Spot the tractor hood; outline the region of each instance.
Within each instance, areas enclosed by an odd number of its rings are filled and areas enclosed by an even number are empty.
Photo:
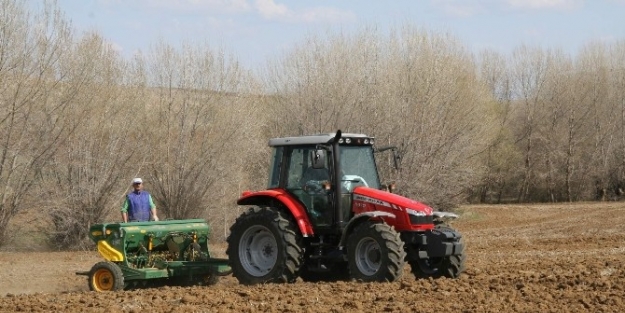
[[[354,200],[366,202],[374,204],[376,206],[381,206],[388,207],[394,210],[404,211],[410,215],[431,216],[433,213],[433,209],[425,204],[399,195],[384,191],[367,187],[361,186],[355,188],[353,194]]]

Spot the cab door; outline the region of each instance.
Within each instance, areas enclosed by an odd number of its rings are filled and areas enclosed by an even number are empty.
[[[291,193],[305,205],[310,219],[315,226],[327,226],[331,225],[332,219],[332,209],[331,192],[325,188],[325,184],[330,184],[330,169],[326,158],[325,163],[323,168],[313,168],[313,164],[312,155],[315,150],[315,146],[294,146],[289,149],[287,158],[286,171],[286,184],[285,189]]]

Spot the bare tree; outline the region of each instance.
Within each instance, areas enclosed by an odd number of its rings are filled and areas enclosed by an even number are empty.
[[[608,74],[608,80],[606,83],[609,87],[609,92],[604,111],[599,116],[604,117],[596,123],[596,128],[605,125],[600,133],[605,135],[605,140],[602,136],[603,149],[600,151],[603,161],[603,175],[605,183],[602,187],[607,189],[613,199],[622,199],[625,195],[625,65],[625,38],[615,43],[610,47],[607,48],[608,60],[604,69]]]
[[[39,179],[43,168],[78,125],[80,120],[65,117],[72,116],[81,117],[83,109],[74,101],[81,84],[75,84],[67,79],[72,74],[61,67],[61,60],[71,54],[72,36],[69,25],[55,4],[46,2],[41,11],[33,14],[26,9],[21,1],[1,0],[0,5],[0,158],[0,244],[5,243],[7,239],[7,226],[12,217],[37,199],[29,199],[33,194],[30,189],[35,186]]]
[[[537,48],[531,48],[527,46],[521,46],[513,52],[511,62],[512,78],[513,86],[513,97],[517,99],[522,109],[518,111],[519,113],[518,118],[515,122],[520,129],[517,133],[517,142],[523,146],[523,174],[521,183],[518,190],[517,201],[522,202],[528,200],[529,195],[535,181],[533,177],[536,171],[534,159],[537,155],[535,150],[536,130],[538,124],[542,122],[543,95],[547,78],[547,74],[550,69],[551,63],[551,58],[549,53]]]
[[[616,111],[621,112],[615,105],[619,103],[618,79],[617,71],[613,70],[618,62],[613,59],[616,54],[609,54],[610,49],[599,43],[592,43],[582,49],[575,59],[557,50],[545,50],[522,47],[516,50],[511,61],[509,79],[514,83],[511,96],[512,119],[507,130],[515,136],[518,152],[508,158],[513,164],[520,155],[524,160],[509,168],[504,176],[503,185],[516,185],[518,180],[517,201],[572,201],[598,199],[605,199],[612,181],[616,181],[614,173],[618,173],[611,160],[615,153],[616,142],[620,141]],[[515,168],[523,168],[520,180]]]
[[[228,56],[222,51],[215,51],[206,46],[185,45],[180,51],[161,42],[147,59],[149,84],[158,89],[150,105],[152,114],[150,116],[151,134],[148,165],[144,172],[149,179],[152,193],[164,216],[168,218],[197,218],[207,215],[210,209],[218,210],[226,198],[231,208],[235,203],[236,196],[232,192],[231,184],[241,178],[233,176],[243,164],[247,149],[242,149],[249,140],[255,140],[257,136],[253,135],[258,123],[253,120],[256,112],[252,105],[244,105],[254,103],[252,95],[253,83],[249,75],[234,58]]]
[[[64,66],[74,74],[67,79],[68,83],[82,84],[78,95],[74,101],[86,110],[87,114],[80,116],[80,124],[75,132],[71,135],[48,167],[46,180],[42,184],[48,196],[48,207],[46,211],[50,216],[54,229],[50,234],[51,244],[58,248],[83,248],[92,244],[88,239],[87,232],[92,224],[119,218],[120,197],[128,185],[127,172],[138,171],[135,166],[140,166],[145,158],[139,152],[146,135],[144,128],[146,112],[141,106],[145,86],[140,77],[130,77],[132,67],[127,65],[108,43],[95,33],[88,33],[77,44],[70,57],[66,58]],[[70,116],[66,118],[78,118],[78,116]],[[124,81],[131,83],[123,85]]]
[[[399,125],[399,129],[389,132],[400,135],[402,151],[405,156],[402,162],[402,168],[411,170],[402,174],[402,190],[409,195],[421,199],[442,209],[449,209],[466,198],[466,192],[483,176],[482,160],[484,151],[492,140],[493,132],[494,102],[485,85],[477,79],[477,69],[471,54],[452,36],[429,33],[410,27],[404,27],[398,34],[398,38],[388,44],[390,57],[384,67],[389,69],[387,78],[390,97],[388,105],[392,111],[390,124]]]
[[[264,77],[267,88],[274,97],[266,100],[271,101],[270,107],[273,111],[273,118],[270,122],[274,128],[272,135],[297,135],[335,131],[339,128],[354,131],[364,131],[372,115],[377,113],[369,110],[371,101],[375,98],[376,80],[380,44],[374,29],[368,28],[351,37],[343,34],[328,34],[328,38],[310,37],[282,59],[275,60],[268,66]],[[283,116],[288,116],[289,120],[285,122]]]
[[[96,31],[77,38],[54,2],[43,2],[40,12],[29,12],[20,0],[0,0],[0,245],[6,243],[11,219],[26,207],[43,208],[53,230],[48,235],[56,247],[84,247],[86,232],[91,224],[117,218],[130,178],[142,175],[164,218],[206,218],[225,239],[230,222],[238,215],[236,200],[243,190],[264,187],[270,150],[266,146],[268,137],[342,131],[366,133],[376,137],[378,144],[397,145],[403,155],[402,171],[393,171],[391,159],[381,155],[377,160],[383,179],[399,182],[399,192],[424,201],[440,209],[449,209],[471,197],[480,201],[573,201],[625,196],[625,44],[588,43],[575,58],[560,51],[521,46],[508,57],[487,50],[476,59],[455,37],[404,25],[383,35],[376,27],[365,27],[354,34],[338,33],[309,37],[279,58],[272,60],[262,74],[263,85],[232,56],[207,46],[183,44],[181,49],[163,42],[129,61],[122,59]]]
[[[588,106],[587,128],[584,132],[586,136],[579,163],[581,168],[584,169],[582,183],[578,191],[574,191],[583,199],[604,201],[609,199],[611,193],[616,190],[610,187],[616,185],[615,174],[619,172],[613,161],[618,149],[619,136],[615,134],[619,132],[619,121],[620,114],[614,114],[619,111],[618,105],[619,101],[614,98],[619,92],[612,82],[619,80],[613,71],[613,67],[610,63],[614,61],[609,51],[610,47],[600,43],[594,43],[587,46],[580,51],[576,66],[577,74],[580,84],[579,90],[586,90],[586,100],[583,104]]]
[[[282,134],[300,134],[333,131],[340,128],[345,131],[364,132],[377,137],[379,142],[389,142],[400,145],[404,155],[403,168],[409,169],[394,178],[402,181],[402,192],[448,209],[451,203],[459,202],[476,177],[481,175],[478,153],[485,149],[490,130],[490,119],[489,105],[494,105],[486,88],[477,81],[475,66],[471,56],[453,37],[429,33],[407,26],[384,38],[372,27],[352,36],[339,34],[326,40],[311,38],[271,68],[266,79],[275,95],[276,116],[288,115],[291,119],[271,121]],[[389,177],[388,166],[384,162],[380,169]]]
[[[485,83],[496,102],[493,127],[495,135],[486,151],[484,180],[479,192],[479,201],[501,203],[504,199],[504,195],[508,195],[514,186],[510,183],[513,177],[520,177],[516,170],[520,155],[514,143],[513,133],[510,131],[514,107],[512,101],[510,75],[506,58],[497,52],[487,50],[481,53],[479,62],[480,66],[479,74],[480,80]]]
[[[608,74],[606,70],[607,55],[603,46],[597,46],[580,53],[574,79],[568,83],[569,101],[565,112],[566,124],[566,144],[564,149],[565,155],[565,178],[564,187],[566,191],[566,200],[570,202],[586,199],[593,199],[595,181],[598,176],[596,172],[597,163],[602,157],[602,153],[606,131],[610,132],[612,115],[606,108],[608,93]],[[571,72],[561,71],[563,76]]]

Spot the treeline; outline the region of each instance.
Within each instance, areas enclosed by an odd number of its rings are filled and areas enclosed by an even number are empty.
[[[269,61],[260,69],[243,68],[235,56],[206,44],[183,44],[159,42],[131,59],[124,58],[97,32],[76,34],[65,15],[52,2],[35,13],[18,0],[0,0],[0,246],[12,242],[16,227],[11,221],[21,212],[35,211],[53,248],[80,248],[90,245],[85,236],[90,224],[120,219],[119,210],[132,178],[140,175],[157,202],[160,218],[208,218],[216,240],[225,238],[227,230],[239,212],[235,201],[243,190],[265,188],[269,153],[266,143],[270,137],[341,131],[372,134],[380,145],[396,145],[403,155],[400,172],[392,169],[384,154],[378,161],[384,181],[396,181],[400,193],[446,210],[467,202],[518,202],[604,200],[620,199],[625,185],[625,43],[590,43],[573,56],[559,50],[521,46],[508,56],[487,50],[476,56],[454,37],[406,25],[387,34],[365,28],[355,34],[330,34],[308,38],[283,56]]]

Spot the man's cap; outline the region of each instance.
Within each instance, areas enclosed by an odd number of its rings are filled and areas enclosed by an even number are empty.
[[[134,178],[132,181],[133,184],[141,184],[143,182],[141,178]]]

